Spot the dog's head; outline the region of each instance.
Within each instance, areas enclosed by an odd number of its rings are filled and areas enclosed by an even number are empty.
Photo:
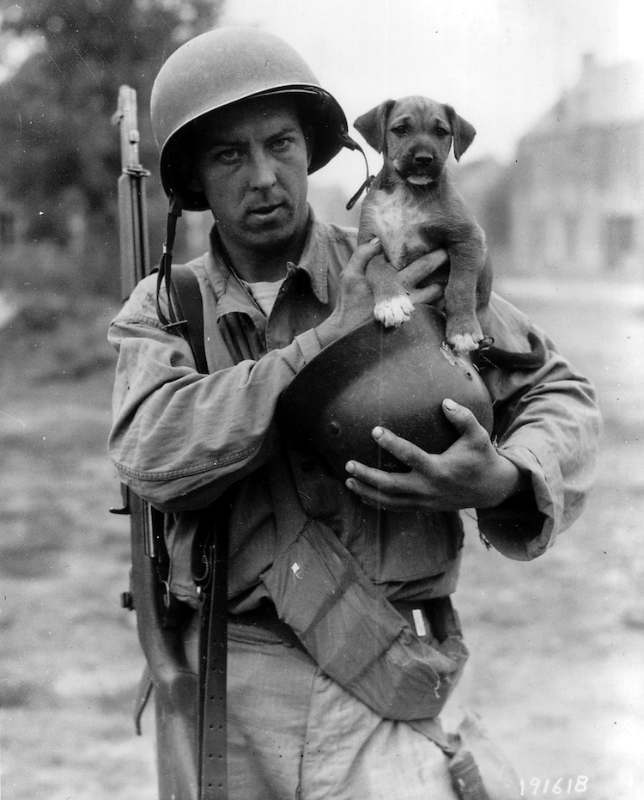
[[[454,155],[457,162],[473,141],[476,132],[473,126],[457,114],[452,107],[421,96],[411,96],[396,100],[387,100],[356,119],[354,126],[374,149],[383,153],[385,164],[394,170],[406,182],[416,187],[430,186],[439,177],[453,141]]]

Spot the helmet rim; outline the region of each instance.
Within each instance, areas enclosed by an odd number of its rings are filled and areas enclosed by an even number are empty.
[[[302,98],[320,100],[325,103],[335,104],[337,116],[342,118],[344,124],[339,126],[341,133],[348,133],[344,114],[334,98],[326,91],[315,85],[302,84],[301,86],[284,86],[257,92],[226,103],[206,111],[180,126],[168,138],[162,149],[160,159],[160,169],[161,181],[166,195],[177,194],[181,197],[183,209],[196,211],[205,210],[209,207],[204,193],[189,187],[186,178],[183,174],[183,162],[177,163],[173,154],[181,149],[181,143],[191,125],[208,116],[224,109],[256,99],[283,95],[294,97],[296,102]],[[315,126],[317,134],[308,169],[308,175],[313,173],[327,164],[339,151],[344,145],[339,136],[335,142],[331,137],[320,138],[320,129],[325,127],[324,119],[334,116],[332,108],[318,114],[311,106],[301,115],[306,118],[314,117],[310,122]]]
[[[308,65],[292,47],[274,35],[252,28],[230,26],[217,28],[195,37],[182,45],[170,55],[159,71],[152,88],[150,109],[153,133],[160,151],[160,171],[163,188],[167,195],[178,194],[185,210],[203,210],[209,208],[204,194],[188,188],[182,160],[175,158],[182,134],[191,123],[207,115],[240,102],[258,97],[289,93],[297,99],[312,98],[303,113],[312,118],[316,134],[308,173],[313,173],[331,160],[343,146],[343,137],[348,135],[348,124],[343,111],[336,99],[322,87]]]

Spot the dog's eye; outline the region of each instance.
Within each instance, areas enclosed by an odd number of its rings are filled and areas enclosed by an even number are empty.
[[[442,138],[449,135],[450,131],[439,124],[436,128],[436,135]]]
[[[398,136],[403,136],[407,134],[409,129],[406,124],[402,124],[391,127],[391,131]]]

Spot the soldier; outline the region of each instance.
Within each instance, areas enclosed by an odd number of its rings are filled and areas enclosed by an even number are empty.
[[[353,147],[341,107],[320,85],[302,58],[281,40],[255,29],[222,28],[191,39],[167,60],[156,79],[151,101],[153,129],[161,151],[161,178],[174,210],[210,209],[214,218],[210,252],[190,262],[202,295],[207,374],[198,373],[189,345],[177,332],[167,289],[172,282],[168,259],[160,276],[143,279],[112,324],[109,336],[118,352],[110,451],[123,482],[167,515],[170,593],[189,610],[182,638],[188,664],[198,673],[198,585],[194,541],[201,510],[226,495],[228,542],[228,788],[230,798],[452,799],[456,796],[448,766],[449,746],[437,714],[461,670],[466,653],[449,597],[455,591],[463,536],[458,509],[476,507],[481,535],[505,556],[526,561],[540,555],[579,514],[591,478],[599,418],[592,388],[516,308],[495,296],[482,322],[485,333],[510,350],[529,350],[529,336],[538,338],[548,354],[540,369],[529,371],[487,370],[484,379],[494,404],[495,443],[470,410],[442,395],[437,411],[458,433],[455,443],[442,455],[428,454],[390,430],[374,429],[376,444],[410,468],[395,474],[350,459],[343,477],[329,470],[322,453],[300,450],[275,421],[278,398],[323,349],[371,318],[373,303],[363,274],[370,259],[381,257],[377,241],[357,247],[355,232],[318,220],[307,203],[307,175],[324,166],[344,146]],[[413,264],[404,277],[416,302],[440,302],[441,282],[418,289]],[[317,415],[316,397],[303,391],[301,399]]]

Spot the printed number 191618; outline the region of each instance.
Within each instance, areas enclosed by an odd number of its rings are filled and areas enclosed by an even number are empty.
[[[533,777],[528,780],[520,779],[521,797],[540,796],[560,796],[567,795],[582,794],[586,792],[588,788],[588,777],[584,775],[579,775],[570,777],[546,778]]]

